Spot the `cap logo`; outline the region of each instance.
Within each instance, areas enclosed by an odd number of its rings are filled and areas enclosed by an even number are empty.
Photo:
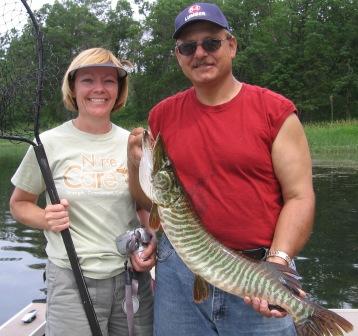
[[[201,11],[201,6],[197,5],[194,5],[190,7],[188,11],[189,15],[187,15],[184,19],[185,22],[189,20],[194,17],[202,16],[206,16],[206,12],[205,11]]]
[[[199,12],[201,9],[202,8],[198,5],[194,5],[190,7],[188,11],[189,14],[196,13],[194,12]]]

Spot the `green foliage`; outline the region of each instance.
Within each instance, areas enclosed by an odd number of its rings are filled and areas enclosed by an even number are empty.
[[[241,47],[235,67],[236,73],[240,75],[241,79],[271,88],[286,95],[295,101],[304,120],[329,120],[333,115],[333,119],[350,119],[353,115],[357,116],[357,85],[358,81],[357,68],[357,49],[358,29],[358,6],[356,1],[336,0],[332,1],[328,0],[314,1],[304,0],[294,1],[257,1],[253,2],[243,1],[242,14],[236,12],[231,20],[242,17],[244,21],[236,32]],[[230,10],[228,16],[232,14],[234,10]]]
[[[129,60],[137,58],[139,51],[137,42],[141,35],[141,28],[139,23],[132,18],[134,14],[129,2],[126,0],[118,0],[117,4],[115,9],[110,11],[108,17],[108,21],[105,30],[105,40],[108,41],[108,48],[121,58],[127,59]]]
[[[151,6],[146,3],[146,7],[149,11],[142,25],[142,37],[140,41],[140,50],[139,57],[133,60],[137,65],[135,73],[132,76],[132,93],[130,103],[131,115],[139,120],[145,119],[150,108],[160,100],[190,85],[181,72],[177,64],[174,53],[174,41],[172,37],[175,15],[183,8],[191,2],[180,0],[173,1],[163,0],[159,0]]]
[[[315,160],[326,161],[340,161],[346,164],[350,161],[354,162],[356,164],[358,161],[358,119],[347,122],[348,121],[337,121],[330,123],[322,123],[324,122],[305,124],[305,132],[307,136],[312,156]]]
[[[74,1],[69,0],[61,2],[57,1],[52,5],[45,5],[39,10],[37,14],[43,27],[44,41],[44,57],[45,77],[43,94],[44,104],[42,111],[41,121],[42,125],[50,124],[64,119],[68,115],[65,111],[62,103],[61,92],[61,83],[65,72],[72,59],[81,51],[88,48],[102,46],[107,46],[102,42],[106,40],[106,24],[101,18],[110,8],[108,1],[102,3],[97,0],[80,0]]]
[[[289,97],[296,103],[303,121],[314,121],[343,119],[347,120],[358,117],[358,2],[353,0],[209,0],[222,8],[239,43],[239,49],[233,65],[234,75],[241,81],[268,87]],[[81,50],[96,46],[101,46],[111,49],[118,57],[130,60],[134,64],[130,76],[130,90],[127,104],[114,119],[119,122],[145,120],[151,107],[162,99],[191,85],[181,72],[174,53],[175,42],[172,38],[175,16],[193,0],[134,0],[141,16],[139,21],[132,8],[130,0],[118,0],[116,7],[111,9],[110,0],[57,0],[53,5],[45,4],[36,14],[43,28],[45,47],[45,83],[43,92],[44,104],[42,111],[42,121],[50,124],[63,119],[66,114],[62,105],[60,88],[63,75],[72,58]],[[19,64],[32,68],[25,56],[29,51],[29,35],[25,28],[3,37],[2,45],[9,45],[8,51],[0,47],[0,70],[6,65],[10,72],[21,74]],[[19,109],[26,101],[18,100]]]
[[[0,140],[0,148],[1,154],[0,158],[4,160],[3,165],[8,160],[13,159],[11,158],[16,158],[18,159],[24,155],[28,147],[28,145],[23,143],[13,143],[6,140]]]

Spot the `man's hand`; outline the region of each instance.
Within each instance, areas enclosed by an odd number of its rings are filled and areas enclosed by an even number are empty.
[[[142,155],[142,142],[144,130],[142,127],[133,129],[128,138],[127,156],[128,166],[128,180],[129,190],[133,198],[139,206],[149,211],[152,206],[152,202],[146,195],[143,191],[140,185],[139,178],[139,167]]]
[[[244,298],[244,302],[247,304],[251,304],[253,309],[259,313],[260,313],[266,317],[272,317],[281,318],[286,316],[288,312],[282,311],[280,311],[276,309],[269,310],[269,305],[267,301],[262,299],[262,300],[256,297],[251,298],[247,296],[245,297]]]
[[[141,128],[136,128],[132,130],[129,136],[128,141],[127,155],[128,157],[128,164],[130,164],[137,168],[139,167],[139,165],[142,155],[142,141],[144,129],[140,127]]]
[[[284,317],[288,314],[287,313],[286,311],[282,311],[274,308],[270,310],[270,305],[268,301],[257,297],[253,297],[245,296],[243,301],[247,304],[251,304],[253,309],[266,317],[272,318],[270,317],[280,318]],[[287,262],[283,261],[281,258],[275,257],[270,257],[270,260],[267,260],[267,262],[271,262],[284,265],[287,266]],[[305,292],[300,289],[297,290],[300,292],[300,297],[303,298],[306,296],[306,292]]]

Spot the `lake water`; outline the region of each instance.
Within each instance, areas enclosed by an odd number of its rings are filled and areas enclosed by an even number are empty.
[[[358,169],[350,168],[314,167],[314,183],[317,200],[317,206],[315,226],[309,242],[296,260],[298,271],[303,277],[303,286],[319,303],[328,308],[358,308]],[[12,188],[9,181],[18,163],[17,156],[11,159],[2,157],[0,152],[0,281],[0,324],[33,300],[45,297],[44,292],[43,271],[46,263],[45,246],[45,241],[42,233],[28,228],[15,222],[11,217],[8,210],[8,201]]]

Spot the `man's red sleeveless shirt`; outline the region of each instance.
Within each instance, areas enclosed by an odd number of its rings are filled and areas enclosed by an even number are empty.
[[[241,91],[229,102],[216,106],[207,106],[200,103],[197,99],[193,88],[177,94],[162,101],[151,110],[149,118],[149,125],[154,137],[159,133],[163,140],[169,157],[174,167],[180,182],[206,230],[226,246],[235,249],[249,249],[263,246],[270,247],[277,220],[283,204],[280,186],[274,172],[271,157],[272,144],[282,125],[288,116],[296,111],[294,104],[284,97],[267,89],[243,83]]]

